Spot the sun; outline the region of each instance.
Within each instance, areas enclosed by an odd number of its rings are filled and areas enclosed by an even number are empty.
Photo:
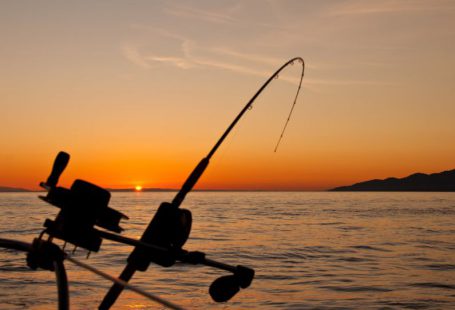
[[[139,191],[137,192],[142,191],[142,186],[138,185],[136,186],[135,187],[135,191]]]

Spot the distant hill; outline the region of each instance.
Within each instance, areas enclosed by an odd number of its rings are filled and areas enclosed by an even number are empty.
[[[416,173],[403,178],[393,178],[393,177],[382,180],[376,179],[358,183],[348,186],[344,186],[331,189],[331,191],[455,191],[455,169],[453,170],[430,174]]]
[[[0,192],[29,192],[30,190],[20,188],[6,187],[0,186]]]

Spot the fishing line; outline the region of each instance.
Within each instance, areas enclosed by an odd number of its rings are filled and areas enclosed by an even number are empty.
[[[183,310],[185,309],[173,303],[162,298],[147,292],[120,279],[114,277],[100,270],[82,262],[70,256],[66,256],[66,259],[78,266],[88,270],[106,279],[124,287],[134,292],[158,303],[168,308],[176,310]]]
[[[300,81],[294,100],[289,113],[286,121],[279,138],[275,147],[274,152],[276,152],[283,137],[286,129],[289,123],[292,114],[294,109],[297,102],[297,99],[300,91],[303,78],[304,74],[304,63],[302,62],[303,67],[301,75]]]
[[[276,150],[281,140],[284,135],[285,130],[288,124],[299,94],[300,92],[304,74],[305,66],[304,60],[300,57],[295,57],[290,60],[283,65],[264,83],[250,100],[244,107],[227,129],[217,142],[209,153],[206,158],[209,160],[213,155],[224,140],[244,114],[248,110],[250,110],[255,100],[270,83],[270,82],[278,77],[280,72],[289,65],[293,65],[296,61],[302,64],[302,70],[295,98],[286,122],[275,149]]]

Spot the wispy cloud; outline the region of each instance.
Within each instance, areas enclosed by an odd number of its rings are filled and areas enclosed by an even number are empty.
[[[244,75],[255,76],[267,79],[276,67],[282,63],[282,60],[275,59],[279,62],[270,63],[269,70],[241,65],[219,59],[199,56],[195,56],[191,53],[185,53],[185,57],[161,56],[149,54],[141,55],[137,48],[132,46],[128,46],[123,49],[128,52],[128,55],[134,55],[134,58],[127,57],[132,63],[146,69],[152,68],[158,63],[171,65],[186,70],[193,68],[199,68],[203,67],[222,70],[236,73]],[[343,80],[331,79],[318,79],[306,77],[304,81],[304,89],[317,92],[320,87],[325,85],[340,86],[363,85],[375,85],[382,84],[375,81],[355,80],[341,79]],[[299,83],[299,76],[286,76],[279,76],[279,80],[296,85]],[[228,55],[236,55],[241,59],[249,59],[255,55],[243,54],[236,51],[229,50]],[[268,60],[273,59],[262,55],[262,60]],[[224,49],[217,49],[219,51]]]
[[[264,55],[240,52],[231,48],[219,46],[208,46],[197,42],[182,35],[160,28],[143,26],[136,24],[130,26],[136,30],[145,30],[151,42],[173,42],[172,45],[179,48],[172,50],[165,54],[160,54],[150,50],[146,44],[135,44],[129,43],[124,45],[123,50],[124,56],[132,63],[145,69],[152,68],[154,63],[166,63],[183,69],[187,69],[199,66],[211,67],[246,74],[258,76],[263,76],[267,74],[264,70],[253,69],[259,65],[262,67],[275,67],[281,64],[284,59]]]
[[[204,66],[221,69],[227,70],[233,72],[249,75],[264,77],[270,74],[270,72],[263,71],[255,69],[250,68],[245,66],[239,65],[234,64],[213,59],[203,58],[195,58],[194,61],[198,64]]]
[[[183,69],[187,69],[199,66],[211,67],[246,74],[262,76],[266,74],[260,70],[253,69],[254,66],[244,65],[245,61],[259,63],[262,65],[273,66],[280,64],[281,59],[261,55],[242,53],[235,50],[223,47],[202,45],[191,39],[179,34],[171,32],[165,29],[148,27],[135,24],[130,27],[134,29],[146,30],[152,37],[151,41],[162,42],[172,42],[172,45],[179,48],[171,50],[164,54],[160,54],[150,50],[146,44],[135,44],[129,43],[124,45],[123,49],[123,53],[127,60],[140,67],[146,69],[152,68],[154,63],[166,63]]]
[[[255,76],[265,79],[269,77],[286,59],[263,54],[240,51],[231,47],[212,45],[191,39],[179,33],[175,33],[168,30],[152,27],[147,27],[133,24],[132,28],[146,31],[146,39],[142,39],[142,44],[127,43],[123,48],[124,56],[134,65],[144,69],[151,69],[161,65],[168,65],[176,67],[183,70],[188,70],[196,68],[207,68],[227,71],[244,75]],[[379,84],[374,81],[354,80],[318,79],[312,78],[311,75],[306,75],[304,84],[306,89],[314,89],[315,91],[323,85],[374,85]],[[299,75],[292,76],[284,73],[279,79],[288,83],[297,84],[299,80]],[[150,42],[160,42],[164,45],[172,46],[172,48],[159,52],[153,44],[144,44],[146,40]],[[326,70],[332,70],[333,65],[322,64],[316,65],[312,64],[306,69],[317,70],[329,66]]]
[[[218,59],[209,57],[197,56],[193,55],[194,44],[187,41],[182,42],[182,57],[169,56],[163,55],[156,55],[152,53],[141,53],[138,47],[133,45],[126,45],[123,47],[124,55],[131,63],[144,69],[148,69],[152,68],[154,63],[165,63],[183,69],[188,69],[196,67],[207,67],[225,70],[238,73],[263,77],[271,73],[255,69],[249,67]],[[252,58],[252,55],[247,56]]]
[[[306,83],[313,85],[325,85],[344,86],[348,86],[355,85],[353,86],[363,85],[367,86],[388,85],[392,85],[392,83],[380,82],[376,81],[360,80],[338,79],[316,79],[312,78],[306,80]]]
[[[124,45],[122,49],[123,54],[127,60],[136,65],[145,69],[149,69],[151,67],[148,61],[138,52],[137,48],[134,47],[129,45]]]
[[[433,0],[434,1],[412,1],[404,0],[374,1],[361,1],[356,0],[352,1],[347,1],[330,11],[330,15],[358,15],[379,14],[392,13],[415,12],[424,12],[451,9],[455,9],[454,2]]]
[[[216,24],[235,26],[243,28],[258,27],[263,28],[289,30],[288,27],[283,26],[283,24],[272,21],[266,21],[253,20],[249,18],[245,18],[244,14],[240,14],[254,9],[254,3],[244,2],[239,2],[230,7],[223,7],[216,10],[210,10],[173,4],[175,5],[165,7],[164,12],[170,15],[178,17],[182,17],[205,22]]]
[[[214,23],[219,23],[230,24],[237,23],[238,20],[227,14],[205,10],[193,8],[182,6],[174,6],[165,8],[165,12],[172,15],[181,17],[185,17],[195,19],[202,20]]]
[[[143,57],[144,61],[150,61],[164,63],[169,63],[177,67],[184,69],[188,69],[194,67],[194,63],[184,58],[178,57],[164,56],[160,56],[151,55]]]
[[[235,58],[254,62],[259,63],[271,65],[275,65],[279,64],[282,60],[277,58],[260,55],[254,54],[241,53],[237,51],[231,49],[219,47],[216,47],[211,49],[214,53],[225,56],[231,56]]]

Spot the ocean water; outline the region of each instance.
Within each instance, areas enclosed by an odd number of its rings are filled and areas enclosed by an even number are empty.
[[[321,192],[192,192],[182,205],[193,213],[193,229],[185,249],[204,251],[209,258],[235,265],[241,264],[254,268],[257,274],[250,288],[240,291],[230,302],[219,304],[212,301],[207,288],[214,279],[227,273],[207,267],[178,264],[168,269],[153,265],[145,272],[137,272],[132,282],[143,289],[189,309],[455,309],[455,193],[343,193]],[[25,266],[25,253],[0,249],[0,309],[55,309],[56,291],[54,274],[48,271],[32,271]],[[0,237],[30,242],[40,231],[45,218],[53,218],[59,210],[39,200],[36,193],[0,193]],[[161,201],[170,201],[175,193],[113,193],[110,205],[128,215],[131,219],[123,224],[126,236],[139,238]],[[95,309],[110,286],[109,282],[66,261],[70,287],[71,309]],[[87,261],[85,250],[78,250],[74,256],[97,268],[116,276],[121,272],[131,247],[104,240],[100,253],[92,253]],[[114,309],[162,309],[163,307],[129,291],[124,291]]]

